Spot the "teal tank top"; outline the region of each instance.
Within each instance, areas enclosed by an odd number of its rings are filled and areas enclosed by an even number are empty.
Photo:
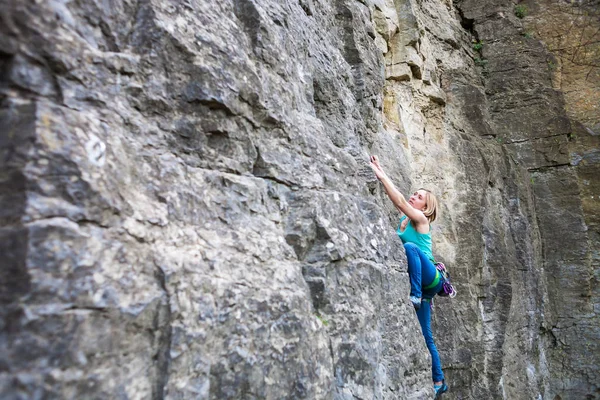
[[[403,244],[409,242],[414,244],[434,263],[434,259],[432,251],[431,228],[428,233],[424,234],[417,232],[413,226],[411,222],[408,222],[404,232],[401,232],[401,224],[403,220],[407,218],[404,214],[400,220],[397,230],[398,235],[402,241]]]

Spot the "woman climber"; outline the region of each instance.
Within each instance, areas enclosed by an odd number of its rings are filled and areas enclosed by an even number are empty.
[[[378,178],[382,183],[389,198],[401,214],[400,223],[397,230],[397,234],[403,242],[408,263],[408,271],[410,283],[410,300],[415,309],[424,337],[432,359],[432,376],[435,393],[435,399],[439,399],[442,393],[446,392],[448,388],[444,381],[440,358],[434,342],[431,327],[431,306],[421,306],[423,301],[430,304],[431,300],[442,288],[443,283],[439,273],[433,263],[432,245],[430,224],[436,219],[437,207],[436,197],[429,191],[425,189],[419,189],[407,200],[395,187],[380,165],[376,156],[371,156],[370,165]]]

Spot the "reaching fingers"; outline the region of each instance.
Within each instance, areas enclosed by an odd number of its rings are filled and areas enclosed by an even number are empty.
[[[377,156],[373,155],[371,157],[371,162],[377,166],[380,167],[379,162],[379,160]]]

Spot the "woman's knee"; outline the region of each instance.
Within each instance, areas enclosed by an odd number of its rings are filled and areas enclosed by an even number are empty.
[[[419,255],[419,249],[416,244],[408,242],[409,243],[404,243],[404,250],[406,253],[407,254],[411,253],[417,256]]]
[[[408,242],[404,244],[405,251],[408,252],[415,252],[419,249],[418,248],[414,243]]]

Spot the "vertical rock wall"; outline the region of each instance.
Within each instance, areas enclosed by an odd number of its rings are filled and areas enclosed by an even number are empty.
[[[410,167],[414,185],[434,186],[442,202],[442,217],[434,227],[435,241],[434,252],[449,265],[459,289],[459,296],[450,302],[439,301],[434,324],[448,381],[453,385],[452,393],[457,398],[537,398],[547,383],[548,369],[539,349],[544,347],[538,336],[545,293],[544,276],[541,269],[541,247],[529,177],[503,144],[493,117],[494,110],[488,96],[487,81],[474,60],[479,56],[472,46],[473,24],[449,3],[396,1],[387,5],[388,21],[409,20],[389,39],[386,57],[385,114],[384,124],[388,134],[397,137],[404,147],[402,157]],[[390,162],[399,156],[391,151],[387,156]],[[383,38],[387,33],[379,30]]]
[[[49,398],[353,398],[421,398],[430,392],[427,355],[412,309],[407,304],[406,264],[386,214],[371,193],[377,186],[367,164],[369,148],[381,130],[383,55],[374,48],[370,8],[357,2],[195,1],[142,1],[2,2],[2,42],[2,245],[5,265],[2,269],[2,316],[0,397],[16,399]]]
[[[450,267],[460,296],[436,302],[434,328],[452,398],[596,398],[598,370],[598,144],[593,115],[578,125],[576,106],[556,88],[556,71],[548,67],[552,53],[526,30],[510,2],[380,0],[376,1],[126,1],[3,1],[0,30],[1,106],[1,233],[5,267],[1,271],[0,395],[4,398],[250,398],[422,399],[431,396],[428,355],[408,299],[405,257],[393,230],[398,217],[367,166],[368,154],[376,153],[404,194],[423,186],[434,189],[442,203],[441,218],[434,225],[434,253]]]
[[[556,69],[558,53],[552,53],[555,36],[534,31],[531,27],[540,23],[546,33],[577,22],[576,9],[584,3],[556,2],[550,6],[548,2],[526,2],[516,5],[511,2],[497,2],[489,7],[477,2],[463,1],[458,4],[465,20],[470,21],[477,40],[484,44],[480,52],[485,76],[485,89],[492,122],[508,156],[529,172],[540,242],[541,258],[536,258],[543,274],[541,281],[546,295],[530,292],[543,301],[540,308],[534,310],[541,322],[534,334],[541,339],[536,353],[541,367],[548,370],[548,380],[541,391],[545,398],[597,398],[600,394],[596,381],[599,373],[598,324],[598,225],[597,216],[599,188],[599,137],[594,128],[598,121],[598,112],[594,115],[569,84],[579,71],[565,68],[562,77]],[[555,6],[571,8],[560,23],[544,24],[544,10]],[[592,100],[600,85],[592,68],[591,78],[585,85]],[[506,381],[513,373],[506,362],[503,390],[508,391]],[[594,33],[598,27],[598,19],[590,18],[588,27]],[[572,36],[581,38],[581,29],[573,29]],[[555,85],[561,77],[565,79],[565,87]]]

